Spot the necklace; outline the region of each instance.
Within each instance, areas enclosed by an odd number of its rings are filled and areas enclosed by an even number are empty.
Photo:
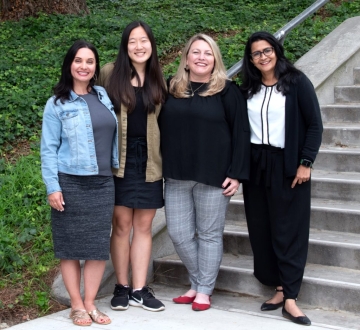
[[[194,90],[193,91],[191,83],[190,81],[190,85],[191,91],[192,92],[190,96],[191,97],[193,97],[194,96],[196,91],[197,91],[205,84],[207,84],[205,82],[199,86],[199,87]]]

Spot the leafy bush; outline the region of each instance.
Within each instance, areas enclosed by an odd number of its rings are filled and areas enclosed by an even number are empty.
[[[0,315],[2,310],[16,309],[18,305],[35,308],[42,314],[49,310],[50,294],[50,287],[45,283],[49,272],[59,263],[53,256],[49,207],[46,202],[46,193],[41,178],[39,152],[38,144],[34,144],[31,156],[19,158],[16,164],[6,163],[4,159],[0,159],[0,288],[14,287],[19,294],[9,303],[3,303],[0,299]]]
[[[0,165],[0,274],[13,277],[25,267],[33,272],[36,277],[49,270],[48,261],[53,258],[49,207],[46,203],[46,194],[41,178],[39,152],[35,149],[32,154],[26,157],[22,157],[13,165],[9,163],[5,164],[3,160]]]
[[[0,149],[9,148],[19,138],[26,139],[39,132],[43,106],[52,93],[51,89],[59,77],[61,63],[65,53],[74,40],[83,38],[93,43],[99,50],[102,64],[115,59],[122,31],[131,20],[140,19],[146,21],[152,28],[157,40],[159,55],[163,58],[174,50],[179,50],[190,36],[198,32],[217,34],[226,66],[230,67],[242,57],[245,39],[253,32],[259,30],[267,30],[273,33],[314,2],[311,0],[290,1],[286,0],[270,0],[265,2],[260,0],[243,0],[233,1],[223,0],[193,1],[151,0],[146,1],[138,0],[87,0],[91,15],[80,17],[75,16],[47,15],[43,14],[36,18],[29,18],[16,22],[0,22]],[[285,45],[290,59],[296,60],[344,20],[359,13],[359,1],[342,1],[339,5],[337,0],[332,0],[321,13],[314,15],[288,36]],[[176,71],[177,58],[174,63],[164,66],[165,76]]]

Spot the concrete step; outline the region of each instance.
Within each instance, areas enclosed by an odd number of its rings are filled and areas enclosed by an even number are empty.
[[[303,303],[318,307],[322,309],[344,310],[349,312],[358,313],[360,309],[360,271],[338,267],[322,266],[308,263],[306,267],[303,282],[299,296],[299,300]],[[222,262],[216,284],[216,289],[231,292],[248,295],[270,297],[273,295],[273,289],[263,286],[257,281],[253,275],[253,260],[251,256],[243,255],[234,255],[225,253]],[[154,260],[155,278],[155,282],[170,285],[189,285],[188,274],[186,269],[176,254]]]
[[[339,232],[345,232],[349,233],[360,234],[360,204],[356,202],[352,202],[337,200],[330,200],[326,199],[312,198],[311,203],[311,220],[310,224],[311,228],[315,229]],[[227,222],[236,222],[234,221],[245,223],[246,221],[243,199],[242,195],[237,195],[231,198],[226,217]]]
[[[322,138],[322,145],[328,146],[339,147],[358,147],[360,140],[360,123],[333,123],[326,123],[322,126],[324,127]]]
[[[354,172],[339,172],[325,171],[313,170],[312,173],[312,185],[311,194],[312,198],[319,198],[324,199],[345,201],[354,202],[360,202],[360,173]]]
[[[346,147],[342,148],[340,147],[322,146],[320,149],[315,162],[314,167],[316,169],[341,172],[347,172],[349,171],[354,172],[360,172],[360,148],[350,148]]]
[[[360,103],[360,88],[359,84],[354,86],[336,86],[334,89],[334,95],[335,103]]]
[[[356,67],[358,68],[354,68],[353,72],[354,78],[354,84],[356,85],[360,85],[360,67]]]
[[[314,229],[310,229],[310,233],[308,257],[307,261],[310,263],[329,266],[342,267],[353,269],[360,270],[360,234],[356,234],[341,232],[329,231]],[[252,252],[247,227],[245,223],[227,221],[225,227],[223,244],[224,242],[224,253],[236,255],[242,254],[251,256]]]
[[[312,203],[311,210],[311,220],[310,224],[311,228],[321,230],[352,233],[356,234],[360,234],[360,204],[355,202],[338,201],[312,198],[311,203]]]
[[[346,122],[353,123],[357,122],[360,123],[360,104],[333,104],[331,105],[325,105],[321,106],[321,111],[323,123],[332,122]]]

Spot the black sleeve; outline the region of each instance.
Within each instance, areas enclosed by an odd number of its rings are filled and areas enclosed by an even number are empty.
[[[313,86],[310,80],[303,74],[298,81],[298,102],[301,113],[305,121],[306,127],[305,142],[301,151],[301,159],[308,159],[314,162],[322,141],[323,124],[322,123],[320,108],[316,94]]]
[[[250,130],[247,109],[247,102],[237,86],[234,82],[229,82],[225,88],[225,90],[222,95],[222,100],[225,111],[226,118],[229,125],[232,136],[232,160],[227,172],[227,177],[237,179],[241,182],[248,181],[250,172]]]

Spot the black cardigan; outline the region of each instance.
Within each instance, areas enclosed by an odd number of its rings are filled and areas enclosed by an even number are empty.
[[[301,73],[300,77],[297,79],[296,83],[290,85],[290,91],[286,94],[285,109],[285,144],[284,155],[285,175],[288,177],[295,176],[301,159],[307,159],[314,162],[321,144],[323,128],[319,104],[314,88],[312,84],[305,74]]]
[[[161,133],[161,148],[163,160],[163,176],[174,179],[195,181],[220,188],[226,177],[237,179],[242,182],[249,180],[250,166],[250,131],[247,113],[246,102],[235,83],[228,81],[222,92],[206,97],[199,96],[196,92],[192,98],[176,98],[170,94],[159,117],[159,125]],[[191,83],[194,91],[200,86],[199,93],[207,86],[199,83]]]

